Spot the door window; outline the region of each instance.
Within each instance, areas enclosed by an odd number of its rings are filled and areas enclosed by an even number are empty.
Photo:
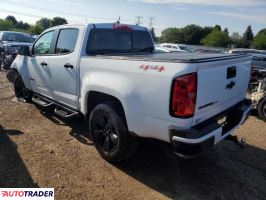
[[[56,47],[56,54],[66,54],[74,52],[78,36],[78,29],[62,29],[59,34],[59,35]]]
[[[49,31],[51,32],[48,32],[41,36],[34,45],[33,50],[33,54],[36,55],[49,54],[50,52],[51,45],[53,37],[54,31]]]

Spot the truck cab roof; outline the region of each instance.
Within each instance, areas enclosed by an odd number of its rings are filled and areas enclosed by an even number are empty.
[[[80,27],[89,27],[91,26],[95,28],[99,28],[114,29],[130,29],[135,30],[148,31],[148,29],[144,27],[137,25],[124,24],[116,23],[86,23],[84,24],[66,24],[53,27],[50,28],[45,31],[46,32],[50,30],[52,30],[60,28]]]

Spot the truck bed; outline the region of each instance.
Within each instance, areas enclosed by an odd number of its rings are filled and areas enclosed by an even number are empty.
[[[102,55],[96,55],[95,57],[110,59],[127,60],[134,60],[139,61],[137,60],[146,61],[160,62],[185,63],[196,63],[209,62],[223,60],[227,60],[232,59],[241,58],[249,56],[250,55],[230,54],[216,54],[196,53],[190,53],[176,52],[173,52],[169,53],[154,53],[128,54],[112,54],[106,55],[108,54]]]

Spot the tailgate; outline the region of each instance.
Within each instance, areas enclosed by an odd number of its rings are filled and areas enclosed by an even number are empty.
[[[225,60],[205,62],[199,64],[198,69],[198,84],[197,99],[194,118],[193,121],[193,125],[197,124],[214,116],[220,113],[241,101],[245,99],[249,81],[251,64],[251,56],[242,57]]]

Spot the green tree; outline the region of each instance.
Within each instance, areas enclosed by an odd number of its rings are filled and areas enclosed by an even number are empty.
[[[207,35],[213,31],[213,27],[209,26],[205,26],[202,30],[202,38],[206,37]]]
[[[10,22],[13,26],[16,26],[17,25],[17,21],[15,17],[10,15],[6,17],[5,20]]]
[[[38,35],[42,33],[44,30],[45,29],[41,26],[37,24],[35,25],[30,26],[29,30],[28,30],[30,34],[34,35]]]
[[[216,29],[213,30],[213,31],[204,38],[200,42],[206,46],[219,47],[227,47],[229,45],[230,41],[230,39],[227,34],[222,31],[220,31]]]
[[[49,28],[53,26],[52,22],[53,21],[47,18],[42,18],[36,22],[36,25],[38,25],[42,27],[43,27],[44,30]]]
[[[266,50],[266,29],[261,29],[263,30],[259,31],[259,33],[254,37],[253,44],[255,47],[255,48],[263,50]]]
[[[178,28],[168,28],[164,30],[163,29],[162,34],[160,38],[160,42],[173,43],[178,43],[177,37],[179,30]]]
[[[254,36],[251,26],[252,25],[249,25],[246,30],[244,34],[243,35],[243,47],[246,48],[250,48],[251,46],[252,41]]]
[[[56,26],[60,25],[67,24],[67,20],[65,18],[59,17],[54,17],[52,21],[52,26]]]
[[[22,22],[24,21],[21,21],[17,22],[17,23],[15,27],[18,29],[22,29],[26,30],[30,28],[30,25],[27,23]]]
[[[228,35],[229,35],[229,31],[228,28],[226,28],[222,31],[225,33]]]
[[[0,19],[0,31],[5,31],[10,30],[14,27],[13,26],[10,21],[8,21]]]
[[[156,36],[154,28],[151,28],[150,32],[152,37],[155,43],[156,41],[157,43],[158,38]]]
[[[180,43],[190,44],[197,45],[195,44],[200,44],[200,40],[202,39],[203,35],[203,28],[198,25],[193,24],[185,26],[183,29],[181,29],[183,35],[183,39],[185,40],[179,42],[182,42]]]
[[[230,37],[231,41],[234,46],[239,48],[240,47],[242,46],[242,36],[237,32],[233,32],[231,36]]]
[[[213,29],[220,31],[222,30],[221,26],[219,25],[215,25]]]

